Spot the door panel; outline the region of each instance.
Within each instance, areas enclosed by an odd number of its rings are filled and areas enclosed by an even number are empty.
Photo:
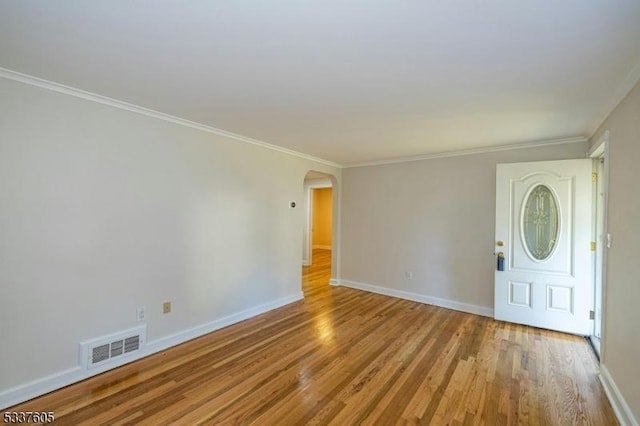
[[[526,163],[503,164],[497,165],[496,195],[496,252],[501,252],[504,257],[504,269],[495,271],[495,318],[508,321],[579,334],[589,334],[592,321],[588,318],[592,305],[592,275],[590,246],[591,224],[591,159]]]

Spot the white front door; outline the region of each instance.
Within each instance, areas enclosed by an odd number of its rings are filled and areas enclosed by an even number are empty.
[[[496,319],[577,334],[590,335],[594,327],[589,313],[593,306],[591,239],[592,201],[592,160],[585,159],[523,163],[501,164],[497,165],[496,188],[496,257],[494,314]]]

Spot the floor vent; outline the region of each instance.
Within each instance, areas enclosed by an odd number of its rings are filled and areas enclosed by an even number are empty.
[[[130,358],[126,355],[133,355],[140,351],[146,340],[146,326],[141,326],[117,333],[85,341],[80,343],[80,362],[85,368],[89,369],[116,362],[121,359]]]

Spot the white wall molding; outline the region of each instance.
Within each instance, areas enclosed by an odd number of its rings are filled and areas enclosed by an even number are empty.
[[[326,160],[265,142],[192,121],[119,100],[47,80],[0,67],[0,77],[75,97],[105,105],[184,126],[210,133],[247,143],[326,165],[332,167],[341,168],[342,165]]]
[[[594,120],[590,130],[590,136],[591,138],[594,134],[612,113],[615,109],[622,101],[640,81],[640,59],[628,73],[617,87],[606,106],[602,110],[597,120]]]
[[[168,348],[198,337],[239,322],[303,299],[303,293],[300,291],[294,294],[272,301],[211,322],[200,325],[147,343],[147,349],[155,353]]]
[[[0,409],[4,409],[14,405],[82,380],[102,372],[100,368],[90,370],[86,370],[78,366],[26,383],[0,392]]]
[[[357,282],[343,279],[335,283],[331,282],[332,285],[338,285],[379,294],[413,301],[459,311],[493,318],[493,309],[476,305],[469,304],[448,299],[439,298],[396,289],[392,289],[375,285]]]
[[[18,386],[0,392],[0,409],[6,408],[58,389],[86,379],[172,347],[228,326],[283,306],[303,299],[302,291],[225,317],[148,342],[144,348],[134,356],[124,357],[116,362],[100,367],[87,370],[79,366],[68,369]]]
[[[331,182],[330,178],[326,178],[324,179],[305,179],[304,183],[306,187],[315,189],[328,188],[332,188],[333,186],[332,182]]]
[[[629,406],[625,400],[621,392],[607,368],[605,364],[600,364],[600,373],[599,377],[608,398],[619,421],[622,426],[639,426],[639,422],[634,416]]]
[[[585,143],[589,140],[584,137],[572,137],[567,138],[537,141],[482,147],[473,149],[453,151],[447,151],[439,153],[402,157],[376,161],[356,163],[350,163],[342,166],[348,168],[374,166],[419,161],[462,156],[482,154],[496,152],[547,146],[581,143]]]
[[[331,175],[325,178],[305,179],[304,182],[304,191],[305,203],[304,207],[305,213],[305,219],[303,233],[303,255],[302,262],[303,266],[310,266],[312,263],[312,248],[312,236],[311,234],[313,210],[313,190],[316,189],[334,188],[334,185],[331,179],[336,179]],[[336,238],[336,232],[331,237]]]
[[[333,286],[341,286],[340,281],[339,279],[331,278],[329,282],[330,285]]]
[[[0,77],[90,101],[180,125],[225,137],[283,153],[340,169],[341,168],[361,167],[417,161],[466,155],[480,154],[517,149],[523,149],[544,146],[585,142],[589,139],[582,137],[576,137],[483,147],[473,149],[454,151],[447,151],[439,153],[387,159],[377,161],[357,163],[350,163],[345,165],[326,160],[256,139],[240,135],[210,126],[112,98],[26,74],[0,67]],[[634,76],[640,73],[640,67],[636,67],[638,72],[632,72],[627,80],[632,81]]]
[[[587,152],[587,158],[595,158],[593,159],[599,158],[603,156],[608,157],[608,146],[610,139],[610,130],[606,129],[603,133],[598,142],[594,143],[591,147]]]
[[[455,151],[448,151],[439,153],[387,159],[384,160],[343,165],[252,138],[244,136],[161,112],[87,91],[0,67],[0,77],[90,101],[165,121],[251,144],[340,169],[341,168],[360,167],[399,163],[477,154],[561,144],[586,142],[587,138],[579,137],[494,146],[484,147],[474,149]]]

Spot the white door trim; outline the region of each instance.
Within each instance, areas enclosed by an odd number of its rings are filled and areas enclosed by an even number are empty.
[[[312,234],[313,212],[313,190],[316,189],[333,188],[333,184],[330,177],[328,175],[327,178],[309,180],[305,181],[304,190],[305,192],[306,210],[304,230],[305,242],[303,249],[303,253],[302,266],[310,266],[312,263]]]
[[[600,259],[601,264],[600,283],[600,324],[601,336],[596,342],[595,335],[595,323],[594,326],[594,332],[590,338],[600,357],[603,355],[605,348],[605,337],[604,339],[606,300],[606,281],[607,273],[606,269],[607,261],[607,253],[608,217],[608,203],[609,169],[610,165],[609,156],[610,130],[605,130],[598,142],[593,145],[587,154],[589,158],[595,159],[604,158],[603,176],[598,178],[603,178],[604,204],[602,222],[603,220],[603,228],[602,233],[604,237],[601,245],[602,249],[602,255]],[[594,292],[597,291],[596,281],[598,278],[596,275],[597,268],[596,264],[598,257],[594,258]],[[597,299],[594,293],[594,303],[595,305]],[[594,237],[598,237],[595,234],[595,224],[594,227]],[[597,309],[594,304],[594,310]]]

